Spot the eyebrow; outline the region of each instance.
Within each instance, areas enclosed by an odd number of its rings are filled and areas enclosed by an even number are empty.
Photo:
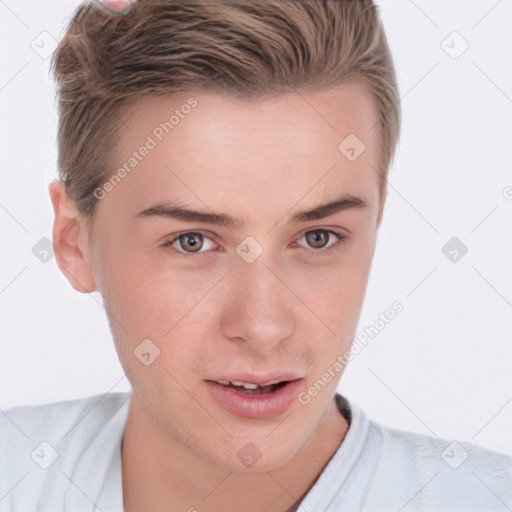
[[[234,229],[242,229],[245,221],[226,214],[205,212],[190,209],[178,204],[166,203],[160,203],[144,210],[137,214],[134,218],[160,217],[177,219],[189,222],[203,223],[227,227]],[[295,223],[321,219],[342,211],[351,210],[363,210],[368,208],[368,203],[362,198],[351,195],[345,195],[328,203],[319,205],[309,210],[300,211],[296,213],[289,219],[289,223]]]

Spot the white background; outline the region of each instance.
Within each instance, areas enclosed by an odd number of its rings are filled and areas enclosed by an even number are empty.
[[[342,379],[340,390],[377,420],[389,425],[450,439],[471,441],[485,447],[512,454],[512,342],[511,221],[512,103],[512,4],[508,1],[484,0],[386,0],[379,3],[398,74],[403,110],[402,138],[390,177],[389,195],[359,331],[369,327],[397,300],[405,307],[353,360]],[[49,59],[41,58],[32,47],[51,47],[52,38],[60,39],[67,18],[78,4],[75,0],[55,0],[51,2],[1,0],[0,153],[1,168],[0,213],[2,240],[0,287],[1,334],[0,381],[0,407],[40,403],[130,389],[117,358],[98,294],[82,295],[74,291],[57,269],[54,259],[44,264],[33,255],[32,248],[42,237],[51,237],[53,214],[46,186],[56,175],[56,119],[53,84],[48,74]],[[468,253],[455,264],[440,250],[455,235],[468,247]],[[463,37],[470,47],[455,60],[444,51],[460,52]]]

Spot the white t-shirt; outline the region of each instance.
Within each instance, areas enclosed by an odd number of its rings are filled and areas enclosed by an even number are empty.
[[[512,458],[465,442],[457,442],[389,428],[369,419],[363,410],[337,394],[336,400],[341,412],[350,420],[350,427],[343,442],[299,507],[299,512],[409,512],[413,511],[444,512],[460,511],[503,512],[512,510]],[[13,407],[0,412],[0,512],[123,512],[121,446],[129,405],[129,391],[41,405]]]

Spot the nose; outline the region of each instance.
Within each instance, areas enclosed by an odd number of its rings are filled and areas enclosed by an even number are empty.
[[[275,264],[271,264],[265,253],[250,264],[240,260],[229,274],[229,278],[224,284],[225,297],[221,317],[221,332],[226,338],[236,342],[249,344],[260,353],[271,350],[291,336],[295,327],[295,318],[293,306],[298,301],[284,283],[287,279]]]

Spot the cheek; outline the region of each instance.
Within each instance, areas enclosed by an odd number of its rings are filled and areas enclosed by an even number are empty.
[[[202,359],[200,344],[204,338],[200,318],[201,310],[201,290],[182,275],[179,280],[177,273],[158,274],[150,272],[147,267],[133,266],[128,260],[122,260],[112,271],[109,290],[109,296],[105,303],[106,308],[109,312],[109,321],[117,352],[126,373],[130,373],[138,388],[147,388],[149,393],[152,387],[169,386],[178,391],[166,370],[177,377],[180,382],[185,380],[183,374],[188,374],[190,368],[196,368]],[[149,366],[145,366],[140,357],[149,352],[151,360],[156,356]]]
[[[316,282],[322,285],[310,289],[311,293],[308,299],[314,307],[315,311],[329,329],[323,326],[314,345],[312,345],[315,355],[316,364],[312,373],[318,379],[338,361],[338,356],[346,354],[349,349],[356,334],[370,272],[373,253],[370,245],[362,243],[357,249],[352,251],[320,279]],[[332,381],[333,390],[344,369],[344,363],[341,369],[333,370],[336,376]]]
[[[180,350],[193,345],[193,340],[204,338],[204,330],[215,328],[215,319],[222,315],[222,304],[230,301],[228,295],[222,301],[220,295],[226,295],[225,287],[229,282],[229,275],[225,281],[221,280],[230,267],[205,268],[198,270],[175,268],[158,252],[152,256],[126,248],[112,237],[100,256],[103,264],[102,294],[115,321],[130,333],[130,347],[146,338],[155,339],[156,343],[169,346],[168,339],[187,337],[187,344],[179,343]],[[299,300],[296,305],[297,328],[319,333],[319,318],[331,329],[321,330],[322,336],[330,336],[334,332],[337,339],[345,339],[353,334],[361,311],[373,254],[372,236],[361,237],[353,240],[332,260],[319,258],[315,264],[293,262],[287,268],[283,268],[283,279]],[[304,316],[304,304],[313,314]]]
[[[336,326],[345,325],[351,325],[352,321],[357,321],[363,303],[371,267],[373,255],[373,247],[370,241],[360,240],[344,250],[336,261],[327,265],[315,267],[301,273],[297,273],[296,278],[297,289],[301,290],[299,297],[304,297],[304,302],[313,309],[330,326],[337,332]]]
[[[182,351],[193,344],[189,340],[194,340],[202,325],[201,318],[205,318],[205,307],[210,316],[218,305],[212,302],[216,282],[222,277],[222,269],[210,271],[194,271],[174,268],[162,258],[145,256],[133,257],[125,256],[110,266],[109,291],[109,301],[113,312],[130,333],[134,343],[139,339],[150,338],[162,346],[170,346],[168,340],[178,337],[180,342],[178,348]],[[187,343],[181,343],[186,332]]]

